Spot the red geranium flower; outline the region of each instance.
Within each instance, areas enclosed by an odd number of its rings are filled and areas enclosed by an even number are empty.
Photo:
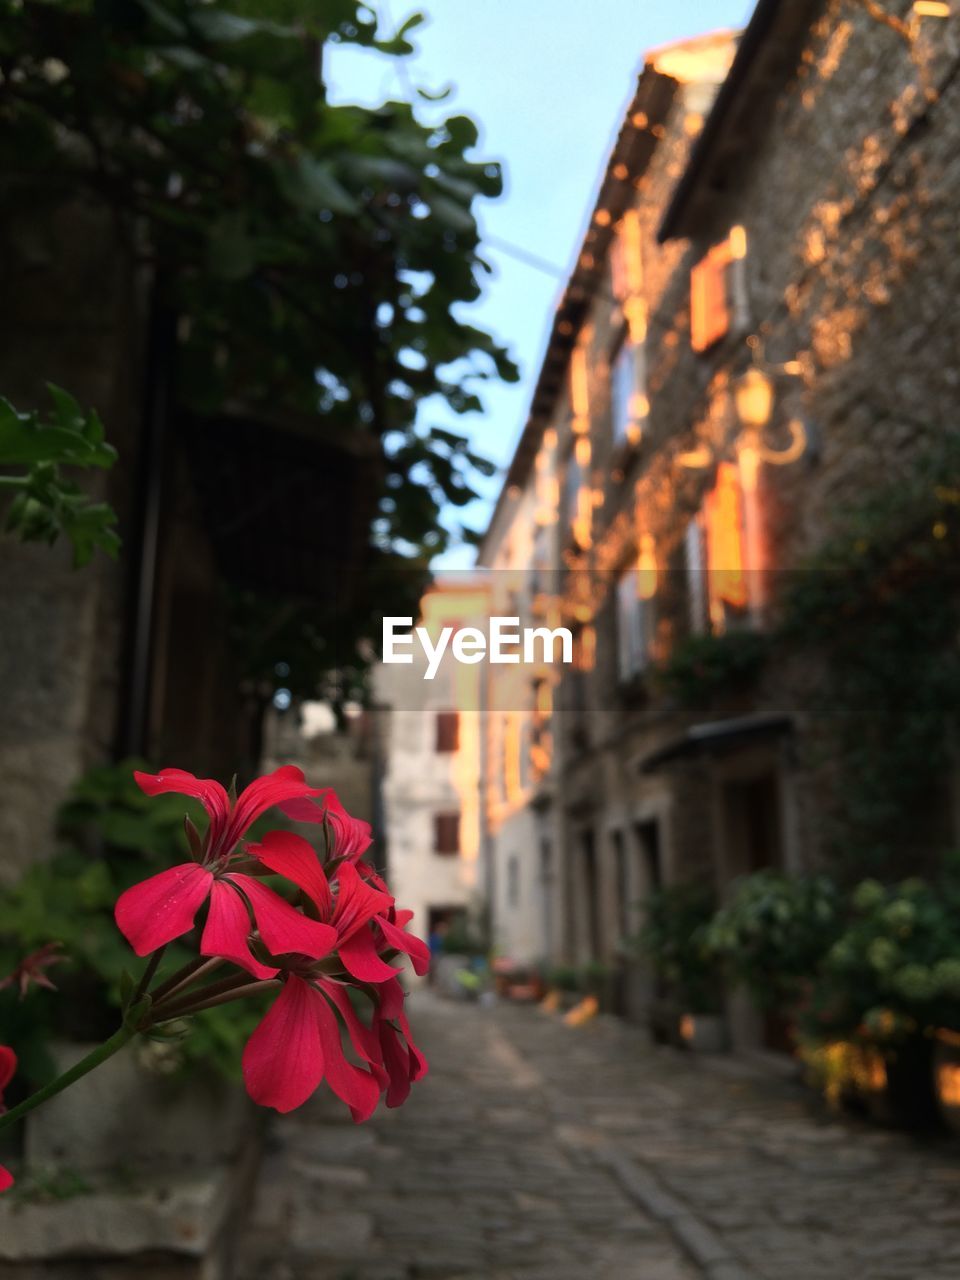
[[[243,1054],[242,1067],[247,1090],[254,1101],[284,1113],[303,1105],[325,1078],[331,1090],[349,1106],[355,1122],[367,1119],[375,1109],[381,1090],[381,1077],[348,1061],[343,1051],[338,1020],[318,985],[291,972],[287,976],[280,994],[249,1039]],[[361,1033],[355,1038],[366,1047],[366,1030],[353,1013]],[[334,988],[334,983],[322,982],[323,988]],[[349,999],[343,991],[343,1005],[349,1004]]]
[[[115,906],[116,923],[138,955],[145,956],[191,930],[200,907],[209,899],[209,910],[200,945],[200,954],[229,958],[259,979],[275,976],[277,968],[264,965],[250,952],[249,937],[254,924],[270,954],[300,953],[317,959],[329,954],[338,937],[332,926],[306,918],[276,893],[249,876],[229,868],[239,856],[238,845],[245,832],[269,808],[288,800],[321,794],[308,786],[300,769],[286,765],[250,784],[233,804],[221,784],[172,768],[155,775],[135,773],[137,783],[148,796],[171,792],[199,798],[210,819],[198,862],[181,864],[155,875],[122,893]]]
[[[3,1092],[16,1072],[17,1066],[17,1057],[14,1051],[6,1045],[0,1045],[0,1115],[6,1110],[3,1100]],[[14,1179],[7,1169],[0,1164],[0,1194],[8,1189],[14,1184]]]
[[[281,812],[294,821],[321,825],[326,819],[334,834],[334,856],[346,858],[355,863],[372,844],[372,831],[369,822],[350,816],[333,790],[327,790],[323,795],[322,802],[306,798],[294,800],[280,804]]]
[[[376,989],[381,1001],[371,1029],[363,1023],[353,1007],[346,986],[331,979],[289,972],[281,993],[248,1041],[241,1061],[247,1090],[254,1101],[284,1113],[303,1105],[324,1079],[336,1096],[348,1104],[355,1123],[368,1119],[384,1091],[388,1108],[399,1106],[409,1095],[411,1084],[428,1073],[427,1061],[414,1044],[403,1008],[404,994],[395,978]],[[349,1062],[344,1053],[335,1009],[340,1014],[354,1050],[367,1066],[361,1067]],[[392,1023],[393,1017],[400,1023],[399,1031]]]
[[[409,954],[418,974],[425,973],[430,960],[429,950],[421,940],[410,934],[403,927],[412,916],[412,912],[398,912],[384,882],[371,870],[362,876],[352,861],[340,862],[334,873],[335,895],[313,847],[302,837],[290,832],[275,831],[267,834],[261,844],[249,846],[247,852],[256,857],[266,866],[296,884],[312,902],[321,919],[337,930],[336,947],[343,965],[352,976],[362,982],[377,983],[392,980],[400,970],[380,958],[379,950],[391,949]],[[375,925],[376,933],[366,926]]]

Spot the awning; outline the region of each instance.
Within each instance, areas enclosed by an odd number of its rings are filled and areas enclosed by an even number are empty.
[[[794,722],[790,715],[777,713],[741,717],[693,725],[681,736],[643,759],[640,766],[641,773],[652,773],[663,765],[677,759],[706,754],[717,754],[730,751],[768,739],[793,732]]]

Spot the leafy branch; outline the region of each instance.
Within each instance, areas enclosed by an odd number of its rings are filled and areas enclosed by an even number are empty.
[[[47,384],[54,410],[46,418],[37,411],[18,411],[6,400],[0,397],[0,467],[15,474],[0,474],[0,491],[14,495],[6,515],[5,528],[23,541],[41,541],[52,545],[61,536],[67,537],[73,546],[75,568],[88,564],[97,547],[115,558],[121,542],[115,530],[116,516],[109,504],[94,501],[74,482],[64,477],[61,467],[109,469],[116,462],[116,451],[106,442],[103,424],[94,410],[84,411],[69,394],[52,384]]]

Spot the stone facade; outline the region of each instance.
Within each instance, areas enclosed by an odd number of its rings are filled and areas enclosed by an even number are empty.
[[[667,696],[652,674],[689,635],[768,629],[781,586],[865,493],[910,472],[924,446],[951,430],[958,400],[960,333],[954,307],[960,175],[957,154],[959,18],[918,17],[903,3],[894,25],[840,1],[796,6],[760,5],[711,109],[723,41],[690,42],[649,56],[639,92],[651,95],[650,73],[677,82],[669,109],[657,119],[635,99],[623,127],[655,135],[639,163],[624,164],[623,135],[610,163],[570,290],[579,290],[579,313],[554,331],[543,379],[482,552],[483,563],[504,569],[511,544],[540,546],[553,608],[578,629],[579,665],[551,690],[550,759],[519,800],[510,822],[535,821],[551,852],[550,907],[530,909],[558,923],[538,944],[544,959],[615,962],[623,938],[636,931],[643,895],[655,884],[706,878],[722,893],[737,875],[767,866],[799,870],[821,859],[821,787],[804,751],[808,695],[818,675],[793,661],[774,664],[754,687],[722,691],[693,712]],[[761,1040],[761,1027],[735,1000],[728,1010],[736,1044]],[[758,417],[740,396],[757,375],[769,402]],[[528,880],[545,856],[527,839]],[[632,183],[630,201],[617,204],[613,178]],[[493,844],[511,836],[494,816]],[[528,585],[526,606],[536,613],[538,592]]]
[[[169,399],[172,368],[159,368],[150,273],[137,266],[118,236],[117,223],[99,206],[79,200],[52,210],[42,203],[7,202],[0,220],[0,234],[7,249],[0,264],[0,284],[5,300],[0,347],[0,393],[20,409],[49,407],[45,383],[55,383],[98,412],[120,459],[109,473],[82,476],[84,489],[116,509],[123,546],[117,562],[98,552],[89,566],[74,571],[69,546],[22,545],[6,536],[0,549],[0,684],[6,707],[0,730],[0,882],[9,881],[55,850],[55,812],[73,781],[91,766],[137,754],[158,767],[174,763],[201,773],[252,772],[256,751],[228,641],[227,606],[211,532],[200,509],[180,415]],[[159,497],[154,542],[144,542],[149,490],[155,484]],[[150,450],[151,422],[163,435],[159,448]]]

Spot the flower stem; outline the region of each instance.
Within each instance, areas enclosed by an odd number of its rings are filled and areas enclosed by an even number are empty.
[[[153,1011],[154,1021],[158,1022],[191,1015],[219,1005],[276,988],[281,984],[278,979],[256,980],[238,983],[233,980],[227,980],[219,984],[211,984],[207,988],[193,992],[187,997],[166,1007],[161,1006]]]
[[[131,1005],[135,1005],[141,1000],[155,975],[166,949],[165,944],[153,952],[143,973],[131,1001]]]
[[[205,976],[224,963],[222,958],[212,958],[200,957],[189,962],[164,982],[159,985],[150,993],[155,1006],[172,995],[193,980]]]
[[[5,1129],[46,1101],[58,1094],[99,1066],[126,1045],[138,1033],[136,1028],[124,1025],[105,1042],[61,1075],[31,1095],[19,1104],[0,1116],[0,1132]]]

